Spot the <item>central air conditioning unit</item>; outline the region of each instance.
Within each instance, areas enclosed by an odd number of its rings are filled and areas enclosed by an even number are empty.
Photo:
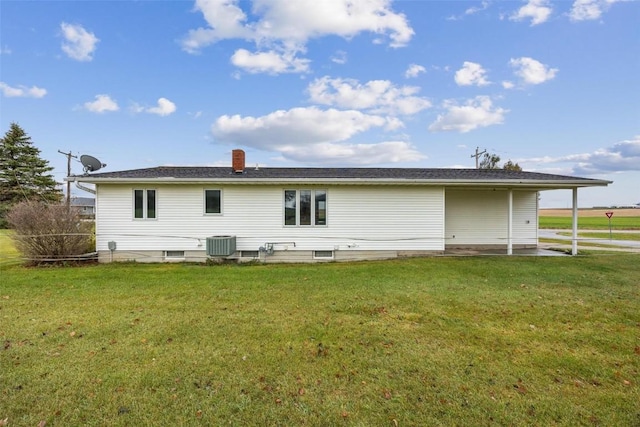
[[[206,238],[206,252],[207,256],[218,257],[225,257],[233,255],[236,251],[236,236],[214,236]]]

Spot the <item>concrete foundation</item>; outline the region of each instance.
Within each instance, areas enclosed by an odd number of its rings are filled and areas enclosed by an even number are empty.
[[[269,263],[308,263],[377,260],[423,256],[442,255],[444,251],[395,251],[389,250],[381,251],[349,250],[322,251],[287,250],[285,251],[274,251],[271,255],[264,252],[258,253],[258,257],[252,256],[241,256],[243,252],[237,252],[231,257],[211,259],[214,261],[258,262]],[[184,251],[184,257],[167,257],[165,251],[131,251],[117,250],[113,251],[98,251],[98,259],[100,263],[119,262],[158,263],[163,262],[207,262],[211,258],[206,255],[206,251]]]

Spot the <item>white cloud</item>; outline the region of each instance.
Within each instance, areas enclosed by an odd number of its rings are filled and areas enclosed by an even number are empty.
[[[509,19],[515,21],[520,21],[531,18],[531,26],[533,26],[546,22],[552,13],[552,9],[549,5],[549,0],[528,0],[527,4],[521,7],[518,11],[511,15]]]
[[[151,114],[155,114],[161,116],[168,116],[176,111],[176,105],[168,99],[162,97],[157,100],[157,106],[146,109],[146,113],[147,112]]]
[[[91,102],[87,102],[83,104],[85,109],[91,112],[98,113],[111,112],[118,111],[119,107],[116,101],[112,99],[109,95],[104,94],[100,94],[95,96],[95,101]]]
[[[80,25],[69,24],[64,22],[61,25],[62,35],[64,39],[62,46],[62,50],[71,58],[80,61],[91,61],[93,58],[93,53],[99,40],[94,34],[87,31]]]
[[[134,113],[144,113],[155,114],[163,117],[169,115],[173,113],[177,110],[176,105],[171,101],[166,98],[162,97],[157,100],[157,106],[153,107],[145,107],[137,103],[133,103],[130,108],[130,111]]]
[[[241,39],[256,43],[258,51],[250,55],[247,51],[235,54],[241,56],[235,61],[251,61],[249,68],[257,72],[263,68],[272,73],[277,72],[279,65],[274,66],[274,53],[283,58],[293,59],[297,54],[306,50],[306,44],[310,39],[333,35],[345,38],[351,38],[363,32],[369,32],[388,38],[390,47],[400,47],[406,45],[415,33],[406,20],[405,15],[396,13],[390,8],[391,0],[338,0],[328,1],[306,0],[253,0],[251,10],[252,15],[248,16],[240,6],[249,3],[236,0],[195,0],[195,10],[202,13],[209,27],[190,30],[182,42],[183,49],[190,53],[196,53],[208,45],[227,39]],[[289,72],[305,72],[307,62],[301,62],[296,65],[285,68]],[[253,64],[268,59],[267,66]],[[269,58],[262,57],[262,53],[267,53]]]
[[[389,80],[375,80],[362,84],[354,79],[343,79],[339,78],[333,79],[325,76],[310,83],[307,89],[311,101],[319,104],[351,109],[362,109],[377,113],[411,115],[430,107],[431,103],[427,99],[415,96],[419,88],[411,86],[396,87]]]
[[[620,142],[606,148],[596,150],[595,152],[588,154],[574,167],[574,172],[578,174],[591,174],[630,171],[640,171],[640,136],[637,136],[633,139]]]
[[[484,86],[491,83],[486,79],[486,72],[480,64],[471,62],[465,61],[462,68],[456,72],[454,78],[456,82],[459,86],[471,86],[469,85]]]
[[[5,46],[1,46],[3,47],[0,47],[0,54],[5,55],[11,54],[12,52],[12,51],[9,47]]]
[[[251,73],[267,73],[272,74],[308,72],[308,65],[310,61],[306,59],[295,58],[293,54],[289,53],[282,54],[274,51],[252,53],[244,49],[239,49],[232,56],[231,61],[234,65]]]
[[[190,53],[198,53],[201,48],[225,39],[232,39],[236,38],[250,40],[255,39],[254,30],[251,26],[244,24],[248,17],[237,4],[238,0],[195,0],[194,10],[202,12],[203,16],[209,27],[190,30],[187,35],[182,41],[182,46],[184,50]]]
[[[408,68],[405,73],[405,77],[408,78],[414,78],[418,76],[418,75],[422,73],[426,73],[426,71],[425,67],[417,64],[411,64]]]
[[[503,81],[502,84],[503,88],[506,89],[512,89],[516,86],[515,85],[513,82],[509,81]]]
[[[294,144],[317,143],[344,141],[356,134],[367,130],[373,127],[384,127],[387,122],[385,118],[377,115],[368,115],[355,110],[342,111],[334,109],[322,110],[315,107],[297,108],[287,110],[280,110],[261,117],[233,115],[235,116],[224,115],[218,118],[212,128],[214,137],[224,142],[231,142],[260,148],[269,147],[277,147],[283,144]]]
[[[345,51],[339,50],[335,52],[335,54],[331,57],[331,61],[338,64],[345,64],[347,61],[347,54]]]
[[[346,164],[363,166],[367,165],[418,161],[426,158],[409,143],[402,141],[385,141],[385,142],[366,144],[324,143],[314,144],[304,147],[293,146],[285,147],[281,150],[282,156],[291,161],[319,164]]]
[[[503,123],[504,117],[508,110],[494,107],[490,98],[486,96],[478,96],[473,99],[467,100],[462,106],[452,100],[448,100],[444,102],[443,107],[447,110],[445,114],[438,115],[437,119],[429,126],[429,130],[434,132],[441,131],[456,131],[465,133],[480,127],[485,127]]]
[[[40,98],[44,97],[47,93],[46,89],[37,87],[37,86],[28,87],[21,85],[17,87],[12,87],[7,84],[3,82],[0,82],[0,90],[5,97],[19,97]]]
[[[483,0],[480,6],[473,6],[466,9],[462,15],[453,15],[448,17],[447,20],[454,21],[460,20],[464,18],[464,16],[470,16],[485,10],[490,6],[490,2],[487,0]]]
[[[623,0],[575,0],[569,13],[570,20],[574,21],[595,20],[600,18],[603,13],[609,9],[612,4]]]
[[[289,0],[254,0],[254,11],[262,15],[261,20],[256,23],[256,34],[259,39],[275,39],[300,43],[305,43],[308,39],[330,35],[336,35],[346,38],[350,38],[362,32],[370,32],[380,35],[388,35],[392,48],[407,45],[414,33],[407,21],[405,15],[392,12],[390,0],[336,0],[332,1],[300,0],[293,2]]]
[[[640,171],[640,134],[629,140],[622,141],[605,148],[601,148],[589,153],[570,154],[565,156],[555,157],[548,156],[536,158],[518,159],[518,163],[524,163],[533,165],[539,169],[541,165],[558,164],[565,165],[562,169],[568,171],[565,173],[572,174],[593,175],[597,174],[621,172],[636,172]]]
[[[342,111],[334,109],[322,110],[316,107],[309,107],[277,111],[261,117],[241,116],[237,115],[231,116],[225,115],[218,118],[212,126],[212,134],[217,141],[256,148],[262,150],[280,153],[286,159],[310,163],[332,163],[371,164],[395,162],[415,161],[424,157],[409,144],[401,141],[390,141],[368,144],[356,144],[345,142],[351,138],[370,129],[381,128],[389,129],[394,120],[353,110]]]
[[[522,58],[511,59],[509,65],[514,68],[514,72],[521,80],[525,84],[539,84],[554,78],[558,71],[558,68],[550,68],[546,65],[534,59],[527,57],[520,57]]]
[[[465,15],[472,15],[485,10],[489,7],[489,1],[483,0],[480,6],[474,6],[469,8],[464,11]]]
[[[135,102],[131,104],[129,108],[130,112],[137,114],[137,113],[141,113],[145,112],[146,108],[136,102]]]

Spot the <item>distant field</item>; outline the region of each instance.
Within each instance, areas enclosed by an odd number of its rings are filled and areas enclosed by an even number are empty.
[[[640,218],[640,209],[578,209],[579,217],[599,217],[607,219],[605,212],[614,212],[613,217],[636,217]],[[567,217],[572,217],[572,209],[539,209],[540,216]]]
[[[640,230],[640,209],[579,209],[578,227],[582,229],[609,230],[609,220],[605,214],[607,212],[614,212],[611,221],[611,227],[615,230]],[[539,228],[568,229],[572,227],[572,209],[540,209],[539,214]]]

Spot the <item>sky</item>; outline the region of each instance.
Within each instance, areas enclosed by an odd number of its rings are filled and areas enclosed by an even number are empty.
[[[640,204],[640,2],[619,0],[432,1],[428,0],[363,0],[29,1],[0,0],[0,133],[4,136],[12,122],[19,123],[54,169],[54,177],[62,183],[67,171],[67,153],[92,155],[107,164],[103,172],[162,166],[230,166],[232,148],[244,149],[248,166],[474,168],[476,148],[518,163],[524,170],[610,180],[615,182],[607,188],[579,189],[579,207]],[[571,191],[543,191],[540,207],[571,207]],[[72,174],[83,174],[82,165],[72,158]]]

